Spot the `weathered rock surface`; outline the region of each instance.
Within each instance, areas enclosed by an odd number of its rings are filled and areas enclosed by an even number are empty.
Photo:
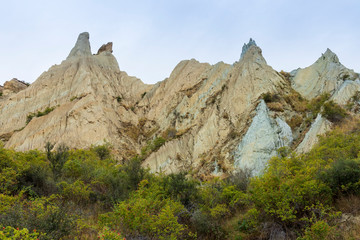
[[[294,116],[302,113],[295,113],[290,103],[276,102],[281,110],[270,111],[262,99],[262,94],[269,93],[284,96],[293,92],[291,85],[307,98],[312,98],[323,92],[331,92],[333,100],[344,105],[359,88],[360,80],[356,80],[357,74],[341,65],[336,56],[329,50],[315,63],[307,68],[294,71],[291,83],[280,74],[267,65],[261,50],[252,39],[244,45],[240,60],[231,65],[221,62],[214,65],[199,62],[193,59],[180,62],[168,78],[154,85],[147,85],[121,71],[115,58],[112,54],[112,42],[104,44],[94,56],[91,51],[88,33],[81,33],[74,47],[67,58],[59,65],[54,65],[27,88],[6,97],[0,97],[0,139],[5,141],[5,146],[19,150],[42,149],[46,142],[65,143],[72,148],[85,148],[106,142],[111,143],[120,159],[127,159],[137,154],[141,154],[141,149],[158,136],[162,136],[170,130],[175,133],[157,151],[147,154],[143,164],[154,172],[161,171],[166,173],[177,172],[183,169],[189,170],[201,177],[212,174],[216,176],[242,168],[252,168],[255,175],[260,174],[271,157],[275,155],[279,147],[290,146],[293,140],[292,130],[286,122]],[[317,135],[323,133],[330,128],[330,123],[318,116],[303,141],[298,147],[298,152],[307,152],[317,140]],[[45,116],[35,117],[29,121],[28,115],[50,108],[55,109]]]
[[[244,137],[238,146],[235,152],[235,160],[234,164],[236,168],[251,170],[254,175],[260,175],[270,158],[276,155],[277,151],[280,147],[290,146],[293,139],[291,128],[284,121],[279,118],[273,119],[269,116],[269,111],[264,101],[261,100],[256,109],[256,116],[254,117],[250,126]]]
[[[359,76],[352,70],[348,69],[341,64],[337,56],[329,48],[315,63],[308,67],[303,69],[299,69],[292,72],[293,77],[292,80],[292,87],[307,99],[311,99],[323,93],[328,93],[333,94],[343,84],[345,80],[355,80]]]
[[[47,140],[54,143],[66,143],[69,147],[84,148],[94,144],[100,144],[108,141],[124,150],[137,150],[137,143],[124,133],[128,125],[137,125],[138,117],[129,108],[139,100],[142,92],[150,87],[144,84],[137,78],[127,76],[125,72],[120,71],[117,61],[111,53],[96,55],[89,53],[88,34],[81,33],[75,46],[71,51],[68,58],[59,65],[52,66],[48,71],[43,73],[31,86],[8,99],[0,103],[0,135],[11,134],[11,138],[7,141],[5,146],[19,150],[42,149]],[[27,115],[41,111],[48,107],[55,107],[55,110],[44,116],[34,118],[26,125]]]
[[[256,46],[251,46],[242,57],[240,61],[232,65],[225,64],[221,62],[214,65],[203,64],[193,60],[180,62],[170,76],[148,93],[139,105],[149,109],[145,116],[157,122],[161,128],[173,127],[181,132],[186,130],[188,141],[177,141],[172,144],[165,144],[158,152],[151,155],[145,160],[144,165],[149,167],[154,171],[162,170],[170,173],[173,169],[172,164],[178,159],[187,159],[192,163],[192,167],[196,168],[201,172],[206,168],[213,170],[215,161],[220,162],[220,160],[224,162],[221,167],[226,168],[234,167],[229,163],[233,158],[233,151],[240,138],[236,133],[243,133],[247,127],[247,122],[251,117],[259,98],[263,93],[280,91],[286,84],[284,79],[268,65],[262,56],[261,49]],[[181,148],[189,143],[194,144],[185,151],[173,151]],[[234,136],[233,140],[228,136]]]
[[[97,55],[98,55],[103,52],[107,52],[111,53],[113,52],[112,47],[113,47],[113,43],[111,42],[106,43],[108,44],[103,44],[99,49],[97,53]]]
[[[248,44],[244,44],[242,48],[242,52],[240,56],[240,60],[242,58],[251,46],[257,46],[255,41],[251,38],[250,39]]]
[[[309,152],[314,145],[318,142],[318,135],[322,135],[331,129],[331,122],[321,116],[319,113],[315,120],[312,124],[310,130],[306,133],[305,137],[301,143],[299,145],[296,150],[299,153],[304,153]]]
[[[78,57],[87,56],[91,56],[91,51],[89,39],[89,33],[85,32],[82,32],[78,37],[77,41],[75,45],[71,51],[67,58],[68,59],[72,57]]]
[[[358,79],[354,81],[350,80],[346,80],[336,91],[331,98],[333,101],[340,105],[346,105],[351,98],[358,92],[360,92],[360,80]]]
[[[2,92],[4,96],[5,96],[20,92],[22,90],[23,90],[29,86],[25,83],[15,78],[11,79],[13,80],[7,81],[5,82],[3,87],[1,87],[0,91]]]

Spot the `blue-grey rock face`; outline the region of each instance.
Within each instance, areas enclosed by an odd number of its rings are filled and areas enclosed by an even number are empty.
[[[269,116],[268,111],[269,111],[264,101],[262,99],[256,109],[256,114],[247,132],[242,140],[237,147],[235,153],[235,161],[234,163],[235,169],[244,169],[246,168],[252,170],[253,175],[257,175],[261,174],[270,158],[276,155],[278,148],[290,145],[293,139],[291,128],[284,121],[279,118],[273,119]]]
[[[250,39],[248,44],[244,44],[242,48],[242,52],[240,58],[241,60],[245,54],[251,46],[257,46],[255,41],[251,38]]]
[[[91,56],[91,51],[89,39],[89,33],[87,32],[82,32],[78,37],[77,41],[75,45],[71,51],[67,58],[68,59],[72,57]]]

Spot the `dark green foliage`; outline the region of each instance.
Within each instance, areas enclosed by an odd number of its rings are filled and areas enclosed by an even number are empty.
[[[141,94],[141,98],[145,98],[143,97],[145,96],[147,92],[145,92]]]
[[[8,208],[0,213],[0,225],[5,226],[11,226],[15,228],[21,227],[33,230],[34,229],[39,232],[47,234],[40,239],[61,239],[74,233],[74,228],[76,225],[74,217],[68,214],[69,208],[65,205],[57,203],[57,200],[53,197],[47,199],[43,198],[39,198],[31,202],[29,201],[17,201],[7,206],[6,202],[3,204]]]
[[[0,98],[3,94],[3,92],[0,92]]]
[[[141,167],[141,163],[142,163],[141,159],[137,157],[134,158],[130,160],[125,163],[122,169],[126,173],[128,181],[128,188],[132,190],[138,189],[137,188],[138,184],[146,177],[147,171],[143,168]]]
[[[56,108],[54,107],[47,107],[44,111],[40,112],[42,111],[38,111],[37,113],[31,113],[27,115],[26,124],[27,124],[35,117],[39,117],[44,116],[48,114],[54,110]]]
[[[30,165],[29,168],[25,169],[22,174],[18,176],[18,183],[20,187],[33,196],[46,196],[56,192],[57,188],[55,183],[51,177],[48,166],[44,164],[35,162],[35,163]]]
[[[316,117],[316,115],[320,112],[321,108],[328,99],[330,98],[330,94],[329,93],[325,93],[315,98],[307,105],[307,109],[310,110],[314,118]]]
[[[332,190],[335,196],[340,193],[344,194],[348,194],[359,193],[360,187],[359,183],[360,177],[360,165],[359,160],[347,159],[339,159],[333,163],[329,169],[327,169],[319,174],[319,178],[329,186]]]
[[[101,145],[93,147],[92,150],[98,155],[101,160],[103,160],[110,157],[110,149],[108,145],[104,144],[105,145]]]
[[[157,137],[153,142],[153,151],[155,151],[159,149],[166,141],[165,139],[161,137]]]
[[[266,103],[275,102],[280,101],[280,96],[278,94],[274,93],[267,92],[267,93],[262,94],[261,96]]]
[[[333,122],[337,123],[344,119],[347,115],[346,111],[341,107],[338,104],[334,103],[332,100],[327,102],[323,105],[323,109],[321,113],[321,114],[330,121]]]
[[[118,96],[117,95],[116,99],[119,104],[122,100],[122,97]]]
[[[166,141],[166,139],[162,137],[157,137],[151,141],[148,141],[146,146],[141,149],[141,157],[144,158],[145,158],[153,152],[158,150]]]
[[[50,166],[55,179],[59,178],[62,172],[63,167],[69,156],[69,148],[62,144],[58,147],[56,151],[52,152],[53,147],[55,146],[49,142],[45,144],[45,147],[47,159],[50,163]]]
[[[226,183],[230,185],[235,186],[237,190],[244,191],[246,191],[250,182],[250,179],[252,175],[252,171],[250,169],[246,168],[247,169],[240,169],[235,172],[231,173],[229,177],[225,179]]]
[[[33,113],[29,113],[31,114],[27,115],[26,124],[28,124],[35,116],[35,114]]]
[[[182,203],[186,208],[190,208],[192,203],[194,203],[198,198],[198,188],[197,190],[198,183],[197,181],[188,179],[186,177],[187,174],[184,172],[180,172],[182,173],[173,173],[163,177],[162,179],[162,183],[163,187],[164,188],[167,195],[172,197],[176,199]]]

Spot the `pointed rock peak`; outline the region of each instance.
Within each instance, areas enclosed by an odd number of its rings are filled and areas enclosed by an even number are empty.
[[[71,51],[67,58],[68,59],[72,57],[77,57],[88,56],[92,56],[91,51],[89,39],[89,33],[87,32],[82,32],[78,37],[77,41],[75,45]]]
[[[250,38],[249,43],[244,45],[242,49],[241,57],[240,58],[240,62],[246,62],[262,64],[267,64],[266,61],[262,55],[262,50],[256,44],[254,40]]]
[[[103,52],[107,52],[111,53],[113,52],[112,47],[113,47],[113,43],[111,42],[106,43],[108,44],[103,44],[99,49],[97,53],[97,55],[98,55]]]
[[[242,48],[242,52],[240,58],[241,60],[245,54],[250,48],[252,46],[257,46],[255,40],[254,41],[251,37],[248,44],[244,44]]]
[[[328,48],[327,49],[322,55],[319,59],[319,60],[331,62],[338,63],[340,63],[338,58],[337,55]]]

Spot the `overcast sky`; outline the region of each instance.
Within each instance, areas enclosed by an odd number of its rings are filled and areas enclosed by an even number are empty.
[[[90,33],[92,52],[96,52],[101,45],[110,41],[114,43],[113,50],[121,69],[130,75],[138,77],[147,83],[154,83],[168,77],[179,61],[194,58],[201,62],[208,62],[212,64],[222,61],[232,64],[240,58],[242,45],[252,37],[262,49],[266,62],[276,70],[290,71],[297,68],[311,65],[328,47],[337,54],[341,62],[348,67],[360,73],[360,0],[249,0],[245,1],[235,0],[145,0],[141,1],[101,0],[15,0],[9,1],[1,0],[0,17],[0,85],[14,77],[27,82],[32,82],[52,65],[61,63],[66,57],[75,43],[79,33],[86,31]]]

